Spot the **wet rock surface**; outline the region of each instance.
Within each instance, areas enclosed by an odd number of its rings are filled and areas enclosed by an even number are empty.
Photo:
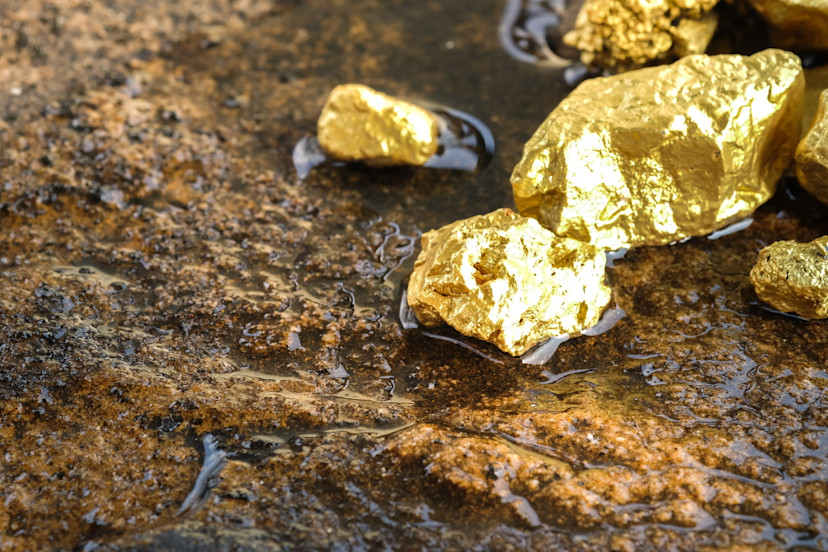
[[[457,344],[401,329],[396,317],[403,277],[410,273],[420,232],[510,204],[508,176],[528,135],[566,93],[559,71],[543,73],[502,53],[495,37],[498,2],[427,4],[402,1],[206,3],[111,2],[103,5],[37,1],[2,5],[7,20],[0,66],[8,92],[0,97],[3,146],[0,191],[0,549],[245,550],[356,548],[654,550],[736,546],[826,549],[828,326],[768,312],[755,295],[747,276],[762,245],[785,238],[806,242],[828,233],[824,208],[791,182],[757,212],[751,228],[718,240],[696,239],[674,246],[631,250],[610,272],[616,299],[628,315],[606,334],[566,342],[545,366],[527,366],[484,345],[488,360]],[[313,132],[325,95],[334,85],[357,80],[405,98],[416,92],[489,122],[500,149],[485,172],[324,166],[298,179],[290,155],[299,139]],[[225,460],[219,472],[203,475],[210,435]],[[194,488],[192,506],[178,514]]]

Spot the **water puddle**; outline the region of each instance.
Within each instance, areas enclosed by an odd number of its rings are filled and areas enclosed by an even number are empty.
[[[566,0],[508,0],[498,28],[498,35],[502,46],[508,54],[519,61],[553,67],[569,67],[574,61],[559,54],[562,44],[562,32],[557,32],[562,25],[566,7]],[[550,36],[557,37],[556,50],[550,43]],[[568,51],[569,56],[574,52]]]

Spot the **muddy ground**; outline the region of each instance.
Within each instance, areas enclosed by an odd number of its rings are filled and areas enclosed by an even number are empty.
[[[435,339],[398,323],[400,295],[424,230],[512,204],[508,177],[526,139],[568,90],[560,70],[515,61],[497,43],[500,1],[333,0],[85,1],[0,2],[0,140],[0,550],[567,549],[580,550],[828,550],[828,325],[770,311],[757,299],[747,277],[761,247],[778,239],[810,240],[828,233],[828,210],[788,179],[747,230],[716,240],[698,237],[672,247],[634,249],[610,269],[616,302],[628,315],[606,334],[569,340],[545,366],[526,366],[485,344]],[[361,82],[400,96],[443,105],[472,114],[488,126],[498,145],[491,165],[482,172],[367,168],[326,163],[300,179],[292,163],[293,146],[311,135],[327,91],[341,82]],[[810,99],[828,81],[825,67],[809,70]]]

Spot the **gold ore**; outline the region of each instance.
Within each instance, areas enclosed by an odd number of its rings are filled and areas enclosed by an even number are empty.
[[[719,0],[586,0],[582,6],[577,17],[574,30],[565,35],[564,42],[581,50],[581,61],[588,65],[622,71],[640,67],[651,62],[704,52],[717,26],[717,16],[711,11]]]
[[[773,45],[803,53],[812,52],[828,51],[828,0],[748,0],[768,25]]]
[[[791,162],[800,133],[805,84],[799,57],[780,50],[767,50],[748,57],[734,55],[686,57],[671,65],[643,69],[610,77],[593,79],[581,84],[548,116],[525,146],[522,157],[511,177],[515,202],[521,214],[535,218],[559,236],[573,238],[609,250],[640,245],[661,245],[690,236],[705,235],[747,216],[774,194],[777,181]]]
[[[408,302],[420,322],[430,327],[446,322],[463,334],[490,342],[509,354],[519,355],[550,337],[578,333],[597,324],[604,309],[610,301],[610,289],[604,284],[606,256],[597,248],[574,240],[557,237],[534,221],[507,209],[458,221],[422,235],[422,252],[417,258],[408,288]]]
[[[376,91],[366,86],[357,84],[347,84],[335,87],[331,92],[318,119],[318,139],[321,146],[332,157],[347,161],[358,161],[375,166],[402,165],[422,165],[438,151],[439,126],[436,116],[427,110],[406,101],[400,100]]]
[[[828,90],[824,90],[820,97],[819,105],[815,119],[811,127],[798,146],[796,152],[797,175],[800,185],[822,202],[828,205]]]
[[[782,312],[794,312],[808,319],[821,319],[828,318],[828,236],[823,236],[809,243],[799,243],[792,241],[784,241],[776,242],[760,251],[758,262],[751,271],[750,278],[759,298]]]

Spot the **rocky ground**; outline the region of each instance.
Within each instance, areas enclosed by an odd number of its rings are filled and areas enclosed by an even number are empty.
[[[525,366],[490,347],[443,330],[440,340],[399,326],[400,293],[423,231],[512,203],[508,177],[526,138],[568,90],[559,71],[516,62],[502,51],[496,37],[501,1],[425,3],[409,0],[106,2],[32,0],[0,3],[0,140],[0,550],[551,549],[607,550],[828,549],[828,324],[770,312],[756,297],[747,277],[761,247],[778,239],[809,241],[828,232],[828,211],[789,179],[747,230],[714,241],[699,237],[675,246],[632,250],[610,270],[616,301],[628,314],[607,334],[570,340],[545,366]],[[442,104],[471,113],[489,125],[499,149],[483,173],[322,165],[301,180],[292,165],[293,145],[312,133],[326,92],[340,82],[362,82],[396,95]],[[808,71],[811,99],[828,81],[825,66]]]

